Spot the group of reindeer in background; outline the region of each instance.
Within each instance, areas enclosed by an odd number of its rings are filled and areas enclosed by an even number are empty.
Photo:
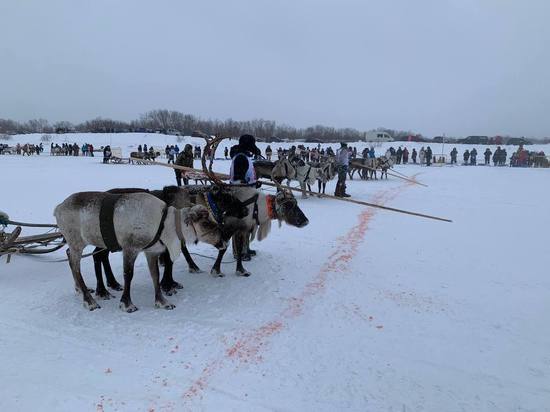
[[[317,181],[317,189],[319,194],[325,194],[326,186],[327,182],[335,178],[337,171],[337,167],[334,155],[330,155],[333,150],[326,150],[329,154],[318,158],[317,161],[310,161],[304,160],[303,156],[297,155],[291,150],[286,154],[279,155],[279,159],[275,162],[262,160],[256,161],[254,163],[257,176],[263,178],[268,178],[281,183],[285,180],[289,183],[292,181],[297,181],[302,191],[302,196],[307,198],[307,191],[312,192],[312,187]],[[372,179],[377,179],[377,172],[380,172],[380,178],[387,177],[387,171],[392,167],[395,162],[395,158],[388,153],[379,157],[351,158],[348,170],[349,176],[352,180],[356,172],[363,180]]]

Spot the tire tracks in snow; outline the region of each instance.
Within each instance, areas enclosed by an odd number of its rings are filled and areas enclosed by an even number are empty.
[[[289,299],[288,305],[271,320],[258,327],[246,332],[242,332],[225,350],[223,354],[206,365],[200,374],[185,391],[183,395],[184,404],[188,405],[195,399],[202,398],[204,391],[210,386],[210,381],[217,372],[229,365],[238,367],[244,364],[257,363],[263,360],[262,354],[272,338],[288,327],[293,318],[300,316],[309,300],[323,292],[331,274],[342,273],[348,270],[350,261],[356,256],[358,248],[363,241],[371,219],[377,211],[373,208],[365,208],[358,216],[358,222],[345,234],[339,237],[333,251],[317,274],[306,285],[299,294]],[[411,182],[375,194],[372,201],[383,205],[394,198],[404,189],[415,184]]]

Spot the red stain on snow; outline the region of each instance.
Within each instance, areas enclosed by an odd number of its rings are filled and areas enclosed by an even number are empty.
[[[263,346],[266,340],[283,329],[284,325],[281,321],[272,321],[256,329],[251,333],[245,335],[237,340],[226,352],[226,356],[229,358],[236,359],[240,362],[248,363],[250,361],[260,361],[261,357],[259,353]]]
[[[325,290],[327,281],[330,274],[347,272],[349,263],[356,255],[360,244],[363,240],[370,220],[374,213],[374,209],[365,209],[359,216],[359,222],[346,235],[339,238],[335,251],[330,255],[325,264],[315,277],[308,283],[300,294],[289,299],[287,306],[275,319],[241,336],[225,351],[224,358],[210,363],[203,370],[201,374],[186,391],[182,397],[189,400],[199,395],[207,388],[209,380],[214,373],[223,366],[224,361],[235,361],[240,364],[252,362],[259,362],[263,359],[260,354],[261,350],[267,346],[269,339],[284,329],[286,325],[286,321],[301,315],[308,298],[315,296]],[[397,195],[403,189],[401,188],[391,189],[373,199],[374,203],[384,203]],[[380,324],[377,329],[384,328]],[[414,184],[410,183],[405,186]]]
[[[211,376],[217,369],[221,367],[222,363],[221,361],[213,361],[206,366],[201,373],[198,379],[197,378],[184,394],[184,398],[192,398],[200,394],[207,386],[208,381]]]

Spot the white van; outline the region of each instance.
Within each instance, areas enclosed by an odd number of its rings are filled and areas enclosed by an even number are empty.
[[[393,142],[394,140],[392,136],[386,132],[376,131],[365,132],[365,141],[368,142]]]

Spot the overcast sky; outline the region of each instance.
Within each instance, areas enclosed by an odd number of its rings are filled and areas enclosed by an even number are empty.
[[[140,113],[157,108],[173,109],[207,118],[270,119],[300,127],[317,124],[366,130],[380,126],[422,132],[429,136],[445,133],[449,136],[510,134],[538,137],[550,136],[550,0],[271,0],[190,0],[0,0],[0,118],[66,120],[77,122],[99,116],[127,120],[137,118]]]

